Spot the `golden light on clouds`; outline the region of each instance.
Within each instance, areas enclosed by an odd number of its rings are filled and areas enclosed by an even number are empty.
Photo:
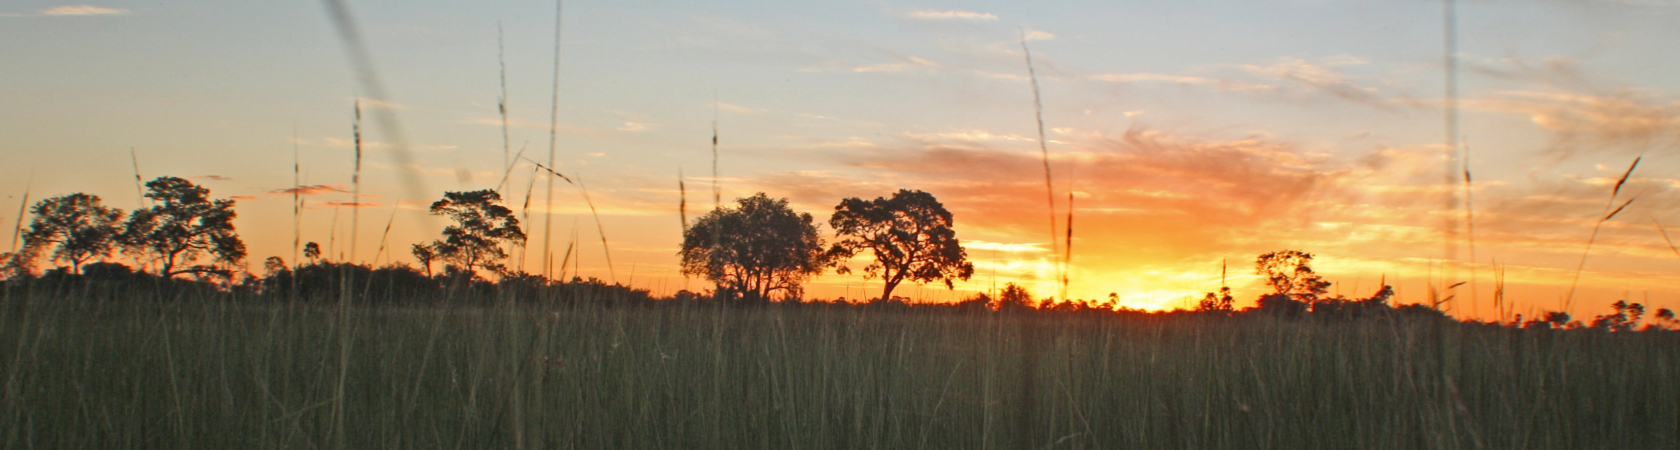
[[[129,13],[129,10],[114,8],[85,5],[67,5],[47,9],[40,12],[42,15],[51,16],[84,16],[107,15],[117,15]]]

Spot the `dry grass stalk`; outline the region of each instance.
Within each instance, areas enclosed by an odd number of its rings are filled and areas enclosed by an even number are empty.
[[[577,185],[593,215],[602,243],[611,281],[616,284],[616,276],[610,254],[610,246],[607,238],[604,233],[604,228],[594,205],[580,176],[578,176]]]
[[[538,177],[538,168],[533,167],[533,172],[528,182],[528,185],[521,210],[522,220],[525,224],[530,224],[529,213],[529,209],[535,182]],[[528,241],[520,243],[520,256],[518,266],[518,271],[524,274],[524,264],[528,256]]]
[[[575,248],[576,240],[576,227],[574,222],[572,238],[569,242],[560,266],[560,278],[563,282],[565,280],[566,268],[572,261],[572,255]]]
[[[1495,284],[1493,294],[1493,300],[1500,322],[1503,323],[1510,320],[1513,309],[1512,305],[1509,305],[1505,296],[1505,268],[1495,262],[1493,266],[1495,280]]]
[[[1064,248],[1064,256],[1062,265],[1061,280],[1061,296],[1065,302],[1068,298],[1069,278],[1068,271],[1071,266],[1071,242],[1073,235],[1073,204],[1074,196],[1070,189],[1068,196],[1068,209],[1065,223],[1066,233]]]
[[[389,106],[393,101],[385,91],[382,81],[374,69],[371,56],[363,42],[348,6],[344,0],[324,0],[335,29],[349,56],[357,76],[359,91],[365,93],[367,98]],[[409,152],[397,116],[388,108],[374,108],[372,112],[373,118],[390,144],[388,153],[398,168],[399,180],[406,190],[406,196],[413,198],[425,198],[423,185],[418,175],[418,168]]]
[[[20,243],[22,226],[27,209],[28,201],[31,194],[31,190],[32,181],[26,184],[26,189],[20,203],[14,229],[14,235],[11,246],[10,252],[16,257]]]
[[[681,169],[679,167],[679,193],[680,197],[679,206],[679,211],[681,223],[681,228],[685,233],[687,228],[686,199],[686,188],[683,174]]]
[[[583,186],[581,176],[575,181],[552,169],[535,162],[527,159],[527,161],[555,176],[578,188],[591,211],[598,229],[602,242],[609,270],[609,275],[613,278],[612,281],[616,284],[616,277],[610,255],[610,246],[607,238],[604,233],[604,227],[599,217],[598,211],[594,205],[585,185]],[[549,182],[552,183],[552,177]]]
[[[1050,234],[1052,247],[1052,260],[1055,261],[1055,255],[1061,252],[1055,238],[1057,234],[1052,177],[1047,148],[1047,140],[1044,129],[1040,91],[1036,78],[1036,73],[1032,61],[1030,50],[1027,46],[1023,27],[1020,31],[1020,41],[1025,57],[1034,98],[1035,116],[1044,172],[1045,176]],[[1065,278],[1065,267],[1058,265],[1058,278]],[[1066,300],[1064,291],[1062,300]]]
[[[329,230],[329,242],[327,254],[324,259],[331,261],[334,255],[340,253],[336,247],[337,225],[341,210],[340,207],[334,206],[333,209],[334,213]]]
[[[293,142],[294,146],[294,163],[293,167],[294,177],[292,190],[293,195],[294,235],[292,264],[294,268],[301,268],[299,254],[301,243],[301,205],[299,146],[297,126],[294,122]],[[291,293],[294,297],[298,291],[298,277],[294,275],[291,279]],[[136,171],[137,183],[139,178],[136,162]]]
[[[1680,247],[1677,247],[1667,234],[1665,227],[1653,217],[1652,220],[1657,227],[1662,236],[1673,253],[1678,257],[1680,257]]]
[[[511,175],[511,172],[517,164],[510,164],[505,166],[504,174],[494,191],[500,194],[505,186]],[[516,159],[523,159],[523,154],[528,147],[529,142],[527,140],[522,146],[521,151],[517,153]]]
[[[1470,280],[1472,299],[1472,314],[1479,315],[1479,303],[1477,279],[1477,270],[1478,260],[1476,255],[1474,218],[1473,209],[1473,182],[1471,172],[1469,168],[1470,154],[1470,147],[1466,141],[1463,148],[1463,156],[1461,160],[1463,181],[1465,192],[1464,208],[1467,228],[1467,240],[1470,264]]]
[[[556,158],[558,102],[558,92],[561,56],[561,44],[563,11],[561,2],[556,0],[556,9],[553,64],[551,94],[551,118],[548,151],[548,167],[554,167]],[[543,247],[545,255],[551,253],[551,248],[553,209],[553,193],[554,181],[550,177],[547,181],[545,196],[545,213]],[[550,269],[545,261],[544,274],[550,273]],[[559,174],[550,169],[549,173]]]
[[[498,61],[500,77],[500,96],[498,100],[498,108],[501,120],[501,128],[504,144],[504,168],[511,172],[510,145],[507,103],[507,80],[506,73],[504,36],[502,23],[498,20],[497,24],[498,36]]]
[[[1607,200],[1603,213],[1596,222],[1580,259],[1562,308],[1563,312],[1569,312],[1572,305],[1573,296],[1576,291],[1580,275],[1584,269],[1585,263],[1603,223],[1607,222],[1628,206],[1637,197],[1628,199],[1613,210],[1609,209],[1615,202],[1620,191],[1624,186],[1642,159],[1642,154],[1634,160],[1630,166],[1618,180],[1613,187],[1612,194]]]
[[[146,200],[143,194],[142,185],[143,184],[138,165],[137,155],[135,147],[131,146],[130,151],[133,168],[137,198],[137,209],[142,207]],[[296,133],[294,129],[294,145],[296,145]]]
[[[360,185],[360,174],[362,165],[363,149],[361,127],[362,115],[359,97],[355,105],[355,122],[353,126],[353,133],[355,157],[353,177],[353,188],[351,205],[352,211],[351,238],[350,242],[349,261],[354,263],[356,256],[359,227],[359,211],[361,206]]]
[[[388,240],[388,236],[394,222],[394,218],[403,199],[399,198],[393,206],[392,212],[384,229],[378,249],[376,251],[373,263],[376,267],[379,262],[379,259],[387,248]]]
[[[719,142],[718,133],[718,110],[717,101],[714,97],[714,117],[712,123],[712,136],[711,140],[712,160],[712,188],[714,196],[714,209],[721,209],[721,189],[719,183],[720,179],[718,146]]]

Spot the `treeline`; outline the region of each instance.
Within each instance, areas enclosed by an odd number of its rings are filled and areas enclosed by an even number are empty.
[[[419,266],[397,263],[376,266],[326,259],[315,241],[301,245],[302,263],[275,256],[264,259],[261,276],[246,270],[247,251],[232,222],[236,215],[233,199],[211,199],[209,189],[166,175],[145,184],[152,205],[129,213],[103,204],[99,196],[77,193],[41,200],[28,209],[33,218],[15,231],[22,245],[0,256],[0,276],[9,290],[20,286],[128,289],[142,285],[165,297],[188,291],[263,300],[352,301],[368,304],[397,304],[433,301],[566,301],[649,302],[657,299],[648,290],[577,276],[554,279],[506,264],[514,251],[524,253],[527,238],[519,221],[494,190],[448,192],[428,208],[431,214],[451,219],[438,240],[409,247]],[[862,302],[834,302],[908,308],[912,301],[892,294],[900,284],[968,280],[975,271],[954,232],[954,216],[930,193],[901,189],[888,198],[842,200],[828,221],[835,234],[832,243],[821,237],[812,214],[793,211],[786,201],[759,193],[685,222],[680,255],[682,274],[710,280],[717,288],[706,292],[680,291],[666,299],[748,304],[813,302],[803,296],[803,283],[829,270],[849,274],[848,260],[866,252],[872,256],[863,276],[882,281],[881,296]],[[1243,314],[1334,320],[1393,314],[1446,317],[1437,304],[1394,305],[1394,288],[1385,284],[1363,299],[1327,295],[1330,284],[1313,270],[1311,253],[1288,249],[1258,256],[1254,270],[1273,291],[1258,298],[1257,306],[1238,311],[1229,286],[1205,294],[1191,313],[1223,315]],[[1643,304],[1617,301],[1612,312],[1583,322],[1564,312],[1544,311],[1534,317],[1513,316],[1487,323],[1521,328],[1631,330],[1680,329],[1673,310],[1659,308],[1648,318]],[[1011,282],[997,293],[979,293],[949,305],[914,305],[920,308],[984,309],[994,311],[1125,312],[1115,292],[1105,299],[1038,298]],[[63,264],[37,273],[36,263]],[[118,254],[129,257],[134,267],[114,260]]]

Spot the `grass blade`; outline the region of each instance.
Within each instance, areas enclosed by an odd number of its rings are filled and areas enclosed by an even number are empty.
[[[1036,73],[1032,61],[1030,50],[1027,46],[1023,27],[1020,31],[1020,41],[1025,57],[1034,98],[1035,116],[1047,191],[1047,203],[1049,210],[1049,225],[1052,248],[1052,260],[1054,260],[1054,255],[1061,252],[1057,244],[1054,198],[1051,169],[1047,149],[1047,140],[1044,129],[1040,91],[1036,78]],[[1065,267],[1058,266],[1058,278],[1065,278]],[[1064,292],[1063,300],[1066,300]]]
[[[323,0],[335,29],[349,56],[357,76],[360,91],[366,93],[366,97],[386,105],[392,104],[392,99],[385,90],[382,82],[374,68],[371,56],[363,42],[353,17],[345,0]],[[399,168],[398,174],[407,196],[411,198],[424,198],[424,186],[418,174],[418,167],[409,151],[398,118],[387,108],[373,108],[373,118],[391,144],[389,153],[393,163]]]
[[[548,167],[553,167],[555,163],[555,154],[557,142],[558,98],[558,92],[561,56],[561,46],[563,7],[561,0],[556,0],[556,6],[551,104],[551,121],[548,151]],[[548,178],[545,196],[545,213],[543,243],[544,254],[550,253],[551,249],[553,205],[553,178]],[[549,273],[550,269],[545,261],[544,274]],[[549,172],[558,175],[551,168]]]

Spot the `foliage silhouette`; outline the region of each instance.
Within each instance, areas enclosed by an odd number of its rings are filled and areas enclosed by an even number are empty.
[[[718,294],[728,297],[740,296],[752,300],[768,300],[778,292],[785,299],[797,299],[803,295],[802,283],[829,265],[829,256],[823,252],[823,245],[812,216],[807,213],[796,213],[788,207],[786,199],[772,199],[762,192],[749,197],[737,199],[737,207],[716,209],[697,219],[685,231],[680,252],[682,273],[705,277],[718,285]]]
[[[435,241],[429,245],[436,258],[446,261],[458,270],[471,273],[481,269],[500,275],[507,275],[510,271],[500,262],[510,255],[501,247],[505,244],[520,245],[526,241],[526,234],[521,230],[518,219],[513,215],[511,210],[499,204],[501,197],[494,189],[463,192],[446,192],[444,198],[433,203],[430,208],[431,215],[450,217],[456,224],[445,227],[442,233],[445,239]],[[427,272],[430,275],[430,263],[426,260]],[[416,245],[416,256],[420,257],[419,249]]]
[[[71,273],[81,273],[81,264],[87,260],[109,256],[116,245],[116,238],[121,231],[120,222],[124,214],[121,210],[103,205],[98,196],[81,193],[76,193],[42,200],[29,210],[34,216],[24,237],[25,246],[38,250],[53,246],[52,261],[63,261],[71,263]]]
[[[434,246],[430,244],[412,244],[411,249],[411,253],[422,266],[427,277],[433,276],[431,267],[434,261],[438,259],[438,255]]]
[[[1639,303],[1629,303],[1625,301],[1617,301],[1611,305],[1614,311],[1612,314],[1596,316],[1589,328],[1598,330],[1619,332],[1632,331],[1641,319],[1645,312],[1645,307]]]
[[[1234,300],[1229,287],[1221,287],[1218,293],[1208,292],[1198,304],[1197,311],[1206,312],[1221,312],[1228,313],[1234,310]]]
[[[316,264],[321,257],[321,250],[319,244],[315,242],[307,242],[303,248],[303,256],[310,260],[311,264]]]
[[[1027,289],[1012,282],[1008,282],[999,293],[996,303],[992,308],[996,310],[1011,309],[1029,309],[1038,307],[1038,303]]]
[[[211,200],[208,196],[210,191],[183,179],[165,176],[146,183],[148,191],[145,196],[157,202],[153,206],[135,211],[127,222],[119,240],[126,250],[151,257],[160,264],[158,274],[166,278],[185,273],[206,273],[231,276],[228,266],[241,262],[247,254],[245,245],[237,234],[232,221],[236,216],[233,199]],[[201,265],[189,265],[205,254],[210,255],[221,267]]]
[[[890,298],[894,289],[904,281],[916,282],[943,281],[948,288],[954,288],[953,280],[968,280],[974,272],[973,264],[966,260],[966,253],[952,230],[953,216],[938,200],[926,192],[901,189],[890,199],[880,197],[869,201],[854,197],[842,200],[829,222],[840,239],[829,252],[836,258],[849,258],[864,250],[870,250],[875,260],[864,268],[865,278],[881,278],[884,283],[881,298]],[[841,273],[849,273],[849,268],[841,266]]]
[[[1318,302],[1321,296],[1326,293],[1330,283],[1324,280],[1311,269],[1312,254],[1295,250],[1285,250],[1263,254],[1256,259],[1256,273],[1262,276],[1267,286],[1272,287],[1276,294],[1287,296],[1294,300],[1310,304]]]

